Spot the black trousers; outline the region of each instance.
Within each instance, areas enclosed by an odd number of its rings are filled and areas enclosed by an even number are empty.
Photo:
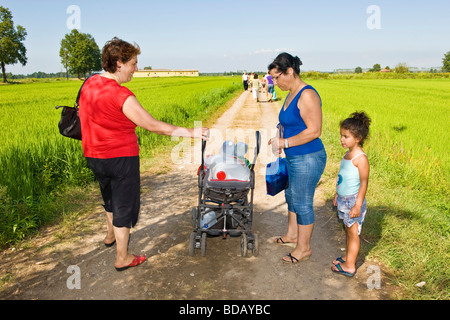
[[[120,228],[124,227],[131,228],[135,226],[138,220],[140,205],[140,181],[139,156],[133,157],[124,157],[105,159],[90,158],[86,157],[87,162],[90,168],[93,172],[100,185],[100,188],[104,203],[104,207],[107,212],[112,212],[113,216],[113,226]]]

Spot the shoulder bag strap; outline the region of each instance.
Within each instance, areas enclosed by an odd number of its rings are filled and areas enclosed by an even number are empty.
[[[74,107],[77,108],[79,107],[79,101],[81,93],[81,91],[84,85],[87,81],[89,79],[93,76],[97,74],[93,74],[89,76],[84,80],[84,81],[79,90],[75,103]]]

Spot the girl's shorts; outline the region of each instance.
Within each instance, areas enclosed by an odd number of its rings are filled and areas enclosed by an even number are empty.
[[[348,196],[337,196],[337,203],[338,217],[343,220],[344,225],[349,228],[356,222],[358,225],[358,236],[361,232],[362,225],[367,211],[367,204],[365,198],[361,207],[361,212],[359,217],[355,218],[350,218],[350,211],[354,206],[356,202],[358,194]]]
[[[100,185],[100,188],[104,203],[104,207],[107,212],[112,212],[113,216],[113,226],[120,228],[124,227],[131,228],[137,224],[140,207],[140,181],[139,156],[133,157],[121,157],[108,159],[86,158],[88,164],[95,175]]]
[[[289,178],[289,186],[285,191],[285,195],[289,210],[297,215],[297,224],[302,225],[309,225],[315,222],[315,217],[313,207],[313,200],[316,187],[324,171],[327,159],[327,155],[324,148],[323,150],[317,152],[303,155],[286,156]]]

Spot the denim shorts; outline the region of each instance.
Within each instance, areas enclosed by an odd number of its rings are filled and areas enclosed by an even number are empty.
[[[315,222],[315,217],[313,207],[313,200],[316,187],[324,171],[327,158],[325,148],[320,151],[304,155],[286,156],[289,179],[289,186],[285,191],[285,195],[289,210],[297,215],[297,224],[302,225],[309,225]]]
[[[344,225],[347,227],[351,227],[355,222],[358,223],[358,236],[361,232],[362,225],[367,211],[367,204],[365,198],[361,207],[361,212],[359,217],[355,218],[350,218],[350,211],[354,206],[356,202],[358,194],[348,196],[338,196],[337,201],[338,217],[343,220]]]

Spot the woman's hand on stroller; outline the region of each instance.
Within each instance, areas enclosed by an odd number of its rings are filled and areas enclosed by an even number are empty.
[[[209,129],[210,128],[204,127],[201,127],[197,128],[191,129],[193,133],[192,136],[192,138],[201,138],[202,140],[209,141],[210,134]]]
[[[282,148],[280,142],[281,139],[277,137],[273,137],[275,138],[270,139],[268,143],[268,145],[271,145],[272,147],[272,152],[275,156],[280,157],[282,152]]]

